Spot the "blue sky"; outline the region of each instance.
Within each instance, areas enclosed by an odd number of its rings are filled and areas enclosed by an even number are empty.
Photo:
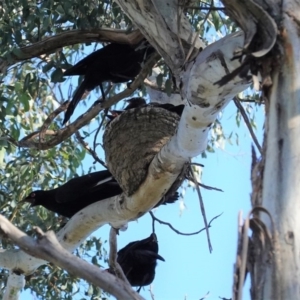
[[[228,136],[232,131],[239,135],[239,145],[231,145],[227,142],[224,149],[216,149],[215,153],[209,153],[206,159],[196,158],[192,161],[204,164],[202,179],[204,184],[222,189],[225,192],[212,191],[201,189],[205,205],[208,220],[223,212],[223,215],[214,221],[210,230],[213,252],[209,253],[205,232],[192,236],[180,236],[166,226],[156,223],[156,232],[159,243],[159,253],[165,258],[165,262],[159,261],[156,270],[156,274],[152,290],[156,300],[172,300],[176,299],[198,300],[209,292],[208,299],[216,300],[220,297],[231,298],[233,270],[236,255],[238,211],[242,210],[245,216],[250,209],[250,195],[251,191],[250,180],[251,148],[251,138],[243,121],[238,129],[235,121],[236,109],[232,101],[224,111],[221,120],[225,134]],[[179,202],[172,205],[162,206],[155,210],[155,215],[159,218],[170,223],[177,229],[183,232],[194,232],[204,227],[203,221],[196,192],[190,187],[186,192],[184,198],[186,209],[180,214]],[[118,238],[118,249],[122,248],[130,242],[148,237],[151,232],[152,224],[151,217],[147,214],[138,220],[130,223],[127,231],[121,232]],[[262,108],[257,108],[256,115],[259,141],[261,142],[263,113]],[[93,234],[104,241],[108,239],[109,227],[107,224]],[[86,171],[93,165],[93,159],[88,155],[83,163]],[[141,295],[147,299],[151,299],[148,286],[141,290]],[[33,299],[28,291],[22,293],[21,300]],[[243,299],[249,300],[249,286],[246,285]],[[79,111],[83,111],[83,105],[80,105]],[[103,169],[98,164],[97,170]],[[100,134],[98,141],[102,140]],[[109,249],[106,242],[105,247]]]

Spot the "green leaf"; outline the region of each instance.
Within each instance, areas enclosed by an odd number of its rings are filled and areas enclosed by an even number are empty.
[[[30,110],[30,107],[29,102],[30,98],[27,94],[23,94],[19,96],[19,99],[21,103],[22,103],[24,107],[24,111],[26,112]]]
[[[92,262],[93,264],[98,265],[98,261],[96,256],[93,256],[92,258]]]
[[[165,83],[165,90],[168,96],[171,96],[172,90],[172,83],[170,79],[167,79]]]
[[[161,89],[163,80],[163,76],[164,75],[160,74],[156,77],[156,81],[159,88],[160,87]]]
[[[45,65],[42,67],[42,71],[45,73],[49,71],[50,69],[54,67],[54,63],[55,62],[51,61],[49,62]]]
[[[93,295],[93,287],[94,286],[90,285],[86,294],[89,296]]]
[[[21,49],[16,47],[14,47],[11,52],[13,53],[11,54],[13,54],[18,58],[20,59],[23,58],[23,53]]]
[[[28,88],[31,80],[31,74],[30,73],[26,74],[24,81],[23,90],[24,93]]]
[[[6,151],[4,147],[3,146],[2,148],[0,144],[0,166],[2,169],[4,165],[4,158]],[[5,141],[0,141],[0,142],[4,142]]]
[[[17,44],[20,44],[22,41],[22,35],[20,31],[21,30],[16,30],[15,33],[15,40]]]
[[[63,9],[62,5],[59,4],[56,8],[56,13],[57,11],[60,15],[64,15],[65,14],[65,10]]]

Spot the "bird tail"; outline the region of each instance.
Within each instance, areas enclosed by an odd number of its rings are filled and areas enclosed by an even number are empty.
[[[81,99],[86,89],[85,84],[85,79],[80,85],[76,91],[71,102],[70,103],[65,114],[65,119],[64,117],[63,125],[67,122],[68,122],[75,109],[77,105]]]

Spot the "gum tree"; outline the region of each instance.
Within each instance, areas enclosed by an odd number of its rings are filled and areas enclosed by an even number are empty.
[[[198,1],[174,1],[145,0],[106,2],[86,1],[82,3],[71,1],[57,2],[47,1],[39,3],[16,1],[4,2],[1,8],[3,39],[1,49],[0,71],[3,77],[1,100],[1,132],[3,175],[1,197],[10,221],[29,234],[33,224],[45,230],[50,227],[55,230],[60,246],[53,234],[39,231],[36,242],[15,229],[6,219],[1,219],[1,229],[11,240],[2,240],[1,265],[10,272],[5,293],[6,299],[17,299],[24,278],[49,261],[88,280],[92,277],[99,281],[92,282],[120,299],[139,298],[124,282],[100,271],[93,277],[95,270],[86,266],[87,274],[71,268],[75,259],[67,253],[79,247],[94,230],[107,223],[118,228],[148,211],[159,201],[161,195],[170,188],[186,164],[194,157],[204,152],[208,144],[208,133],[213,129],[218,114],[238,94],[252,85],[262,91],[260,100],[266,105],[265,137],[259,160],[253,151],[252,177],[253,189],[251,218],[247,219],[240,235],[233,296],[240,300],[246,267],[252,277],[251,294],[253,299],[289,299],[299,291],[297,248],[297,192],[298,188],[297,169],[298,96],[297,92],[298,6],[294,1],[223,1],[226,10]],[[147,176],[135,193],[129,196],[125,194],[93,204],[74,216],[62,229],[53,215],[49,216],[41,209],[41,219],[33,217],[26,223],[16,201],[24,196],[25,186],[39,178],[46,185],[54,181],[61,182],[73,176],[87,151],[100,161],[96,150],[86,145],[78,130],[85,129],[94,117],[100,122],[103,115],[99,114],[134,92],[144,82],[151,99],[186,105],[173,137],[157,154],[149,165]],[[75,51],[79,51],[82,43],[119,41],[133,44],[144,36],[157,51],[146,64],[140,74],[128,88],[112,90],[106,100],[90,107],[87,112],[65,127],[61,127],[59,114],[65,110],[67,103],[63,103],[61,83],[63,70],[67,67],[68,59]],[[204,28],[213,22],[217,31],[227,29],[234,32],[208,45],[200,38],[205,36]],[[158,61],[160,72],[155,81],[144,80]],[[20,246],[21,250],[10,250],[11,241]],[[250,239],[245,233],[249,226],[253,230]],[[23,184],[16,189],[13,182],[17,180]],[[42,277],[45,268],[37,274]],[[70,175],[63,171],[70,168]],[[81,146],[75,144],[74,136]],[[59,250],[60,256],[52,254]],[[113,279],[115,285],[108,285]],[[43,295],[41,286],[38,291]],[[239,106],[239,97],[235,101]]]

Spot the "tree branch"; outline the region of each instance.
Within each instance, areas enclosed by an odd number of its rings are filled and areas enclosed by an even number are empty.
[[[241,104],[238,98],[239,97],[234,97],[234,99],[233,99],[236,106],[240,112],[249,131],[253,141],[255,144],[261,155],[262,155],[262,148],[259,143],[251,125],[248,117],[243,106]]]
[[[129,285],[130,285],[121,267],[117,261],[117,230],[114,228],[112,226],[110,230],[109,241],[110,248],[109,253],[109,264],[110,268],[116,276]]]
[[[143,298],[137,293],[126,283],[120,280],[114,276],[83,260],[65,250],[58,241],[53,231],[48,231],[47,233],[43,233],[40,228],[36,228],[37,235],[37,239],[35,240],[28,236],[8,221],[7,219],[0,215],[0,232],[9,238],[25,252],[35,257],[43,259],[53,263],[73,274],[105,290],[109,293],[113,295],[118,299],[135,299],[139,300]]]
[[[7,282],[5,292],[3,299],[4,300],[18,300],[20,295],[20,291],[24,288],[25,284],[25,279],[23,274],[19,274],[19,275],[13,272],[10,272]]]
[[[67,126],[55,132],[55,136],[51,139],[41,143],[35,140],[35,138],[38,132],[34,134],[32,133],[22,139],[18,142],[18,146],[28,148],[34,148],[42,150],[46,150],[51,148],[57,145],[63,141],[68,138],[78,130],[90,122],[90,120],[96,116],[102,110],[110,107],[115,104],[122,99],[131,95],[143,82],[157,61],[161,57],[157,54],[153,54],[147,62],[143,68],[141,72],[129,87],[122,92],[108,99],[104,102],[96,101],[92,107],[84,114],[77,118],[74,122]]]
[[[64,32],[58,34],[54,36],[48,37],[41,41],[35,43],[26,47],[22,47],[17,51],[21,53],[19,57],[11,54],[11,58],[8,60],[0,59],[0,73],[5,73],[8,67],[14,65],[15,63],[30,59],[47,53],[48,54],[54,52],[59,48],[72,45],[81,43],[98,42],[115,42],[122,43],[135,44],[139,42],[143,37],[140,31],[136,30],[128,34],[127,30],[108,29],[110,28],[105,29],[101,29],[85,30],[68,30]]]
[[[204,48],[205,44],[197,37],[197,33],[195,33],[188,19],[182,12],[182,7],[178,6],[178,0],[172,0],[167,2],[159,0],[145,1],[147,0],[140,1],[138,6],[135,2],[118,0],[116,1],[126,14],[139,28],[144,35],[164,58],[167,64],[171,69],[179,83],[179,75],[184,64],[185,57],[194,41],[196,40],[195,47],[192,58],[196,55],[200,48]],[[184,54],[182,51],[181,42],[184,49]]]
[[[175,229],[171,223],[163,221],[157,218],[152,211],[149,211],[149,213],[154,221],[156,221],[161,224],[169,226],[173,231],[180,235],[189,236],[198,234],[207,229],[205,227],[195,232],[189,233],[185,233],[178,231],[180,230]],[[222,213],[211,219],[211,220],[208,224],[208,228],[212,227],[211,226],[211,223],[216,219],[222,215],[224,213]],[[154,225],[153,228],[154,229]],[[152,231],[154,232],[154,230]]]

